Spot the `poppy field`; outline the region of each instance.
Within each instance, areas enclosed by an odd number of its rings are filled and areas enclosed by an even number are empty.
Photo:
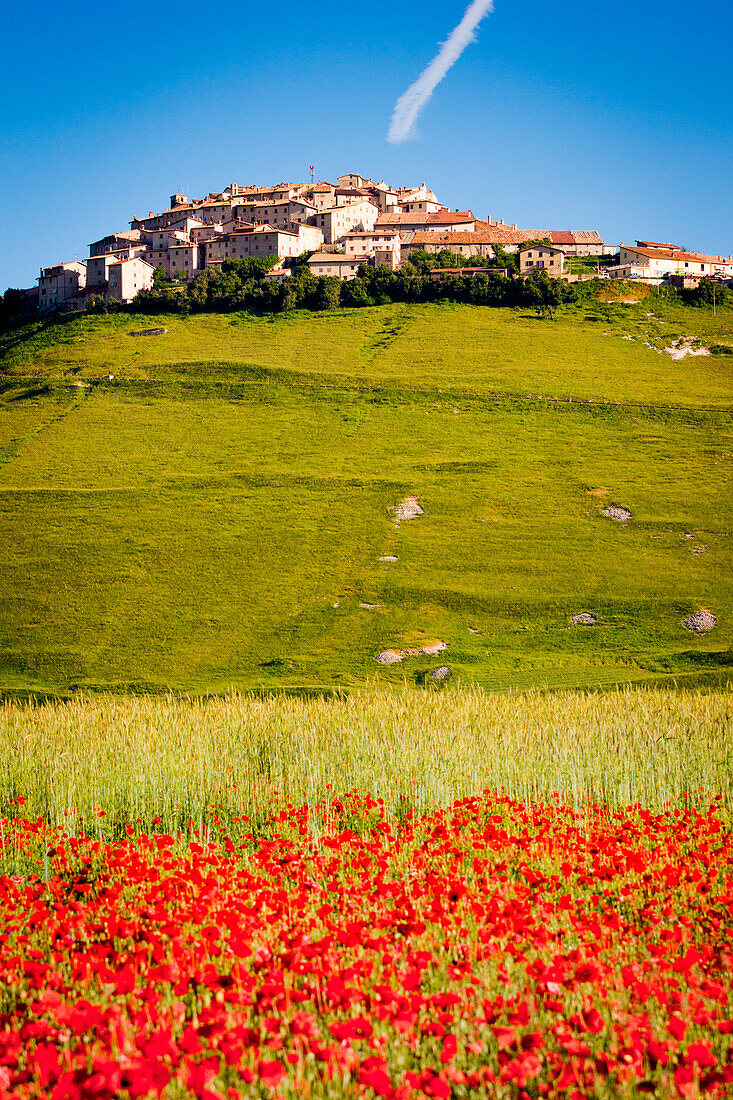
[[[733,1096],[733,851],[729,695],[631,692],[600,696],[489,696],[457,692],[360,697],[347,700],[105,700],[0,709],[3,808],[0,817],[0,1100],[233,1100],[237,1097],[498,1100]]]
[[[727,1096],[733,1089],[733,924],[733,842],[714,800],[705,813],[690,808],[651,813],[637,805],[612,813],[596,805],[575,811],[557,800],[531,806],[487,792],[397,825],[380,801],[354,793],[313,807],[286,806],[274,817],[270,836],[211,837],[141,833],[131,823],[128,838],[111,843],[65,832],[19,816],[3,821],[4,842],[45,863],[45,872],[3,877],[0,889],[0,1098],[71,1100],[120,1097],[388,1097],[668,1097]]]

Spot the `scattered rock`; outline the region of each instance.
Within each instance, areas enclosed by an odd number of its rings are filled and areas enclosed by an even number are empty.
[[[626,522],[632,518],[632,513],[626,508],[615,505],[611,505],[602,509],[602,514],[607,517],[619,522]]]
[[[385,665],[389,665],[403,661],[403,653],[392,650],[381,651],[377,658],[378,663]]]
[[[429,677],[432,679],[442,681],[446,680],[451,674],[451,669],[447,666],[441,666],[429,672]]]
[[[696,537],[695,533],[690,532],[686,532],[680,536],[683,540],[694,540]]]
[[[480,631],[474,628],[470,627],[468,627],[469,632],[475,635],[480,635]]]
[[[437,641],[437,642],[422,646],[417,651],[419,655],[436,655],[444,650],[448,648],[448,644],[442,641]]]
[[[424,510],[419,503],[419,499],[415,496],[408,496],[399,504],[391,509],[395,513],[395,517],[398,522],[413,519],[424,514]]]
[[[691,549],[691,552],[696,555],[700,555],[700,554],[704,553],[707,548],[706,544],[699,544]]]
[[[381,562],[396,563],[398,560],[397,556],[391,555],[383,555],[385,556],[380,556],[378,560]]]
[[[149,336],[165,334],[168,330],[165,328],[152,328],[154,329],[140,330],[134,330],[129,333],[132,336]]]
[[[332,604],[333,608],[336,609],[339,607],[339,602],[337,601]]]
[[[692,339],[680,339],[676,344],[664,349],[673,359],[680,360],[689,356],[706,356],[711,354],[709,347],[695,346],[695,341]]]
[[[88,383],[81,381],[76,381],[72,383],[71,382],[70,387],[73,388],[88,388]]]
[[[717,617],[712,613],[705,610],[701,610],[690,615],[684,620],[684,624],[687,629],[693,632],[700,633],[711,630],[717,625]]]
[[[572,623],[575,625],[595,625],[597,621],[596,617],[587,612],[582,612],[572,617]]]
[[[360,608],[365,609],[378,609],[381,605],[375,603],[361,602],[360,604]]]
[[[110,373],[105,376],[105,380],[110,381],[114,380],[114,375]]]

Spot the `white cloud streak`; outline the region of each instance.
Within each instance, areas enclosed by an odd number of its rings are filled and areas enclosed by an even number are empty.
[[[483,18],[494,10],[494,0],[472,0],[459,23],[442,46],[435,58],[398,100],[395,106],[388,133],[388,140],[393,143],[401,143],[410,137],[419,113],[431,96],[435,88],[466,48],[475,38],[475,31]]]

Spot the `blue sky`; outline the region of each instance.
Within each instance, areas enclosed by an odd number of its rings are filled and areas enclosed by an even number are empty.
[[[436,90],[419,120],[417,139],[395,146],[385,140],[394,102],[427,64],[464,12],[464,1],[417,5],[335,3],[225,6],[152,1],[113,5],[64,5],[38,0],[32,9],[6,5],[3,24],[5,48],[0,80],[0,195],[4,217],[0,255],[0,287],[33,285],[39,266],[88,255],[88,242],[127,226],[132,216],[164,208],[173,191],[198,196],[234,181],[246,184],[306,179],[314,161],[319,179],[354,170],[399,184],[427,181],[446,205],[515,222],[522,228],[597,228],[609,243],[638,238],[668,240],[705,252],[733,253],[733,128],[729,51],[733,35],[733,4],[728,0],[605,0],[496,0],[478,35]]]

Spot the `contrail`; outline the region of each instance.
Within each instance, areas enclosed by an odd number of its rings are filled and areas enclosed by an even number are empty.
[[[475,31],[484,16],[492,12],[494,0],[472,0],[458,26],[454,29],[433,60],[417,79],[403,94],[396,103],[388,133],[388,140],[393,143],[399,143],[407,139],[410,135],[419,113],[432,94],[435,88],[465,49],[475,39]]]

